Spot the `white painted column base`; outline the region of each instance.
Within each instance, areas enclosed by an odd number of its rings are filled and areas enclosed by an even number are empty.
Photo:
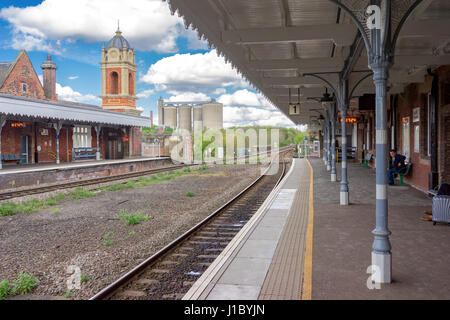
[[[97,161],[101,160],[100,156],[100,152],[97,152],[96,155],[96,159]]]
[[[384,254],[380,253],[372,252],[372,281],[376,283],[391,283],[392,281],[391,277],[392,271],[392,258],[391,254]]]
[[[331,182],[336,182],[337,180],[337,175],[332,173],[331,176]]]
[[[340,194],[340,205],[349,205],[349,193],[347,192],[341,191]]]
[[[331,171],[331,165],[327,165],[327,171]]]
[[[60,164],[60,160],[56,160],[56,164]]]

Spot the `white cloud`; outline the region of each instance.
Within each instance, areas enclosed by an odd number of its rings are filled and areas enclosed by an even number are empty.
[[[277,110],[272,111],[260,108],[252,107],[238,107],[224,106],[224,127],[239,126],[273,126],[294,127],[294,124],[285,116],[281,112]]]
[[[179,93],[174,95],[174,96],[169,97],[168,102],[190,102],[205,101],[209,101],[212,99],[206,95],[202,93],[188,92],[182,92],[184,93]]]
[[[268,101],[264,97],[262,94],[243,89],[230,94],[225,94],[219,97],[217,101],[224,104],[224,127],[237,126],[275,126],[294,127],[294,124]]]
[[[217,88],[214,92],[213,90],[213,94],[217,95],[221,95],[226,93],[226,89],[224,88]]]
[[[217,99],[217,101],[226,105],[234,105],[245,106],[262,107],[268,109],[275,109],[273,106],[262,94],[253,92],[246,89],[238,90],[231,94],[224,94]]]
[[[132,46],[139,50],[155,50],[161,52],[177,52],[176,38],[185,37],[190,48],[198,48],[206,46],[204,42],[198,40],[196,32],[184,29],[181,17],[171,15],[167,3],[160,0],[134,0],[130,1],[116,0],[44,0],[41,4],[22,8],[11,6],[0,10],[0,17],[6,20],[12,25],[14,34],[12,47],[21,49],[50,51],[56,53],[60,52],[59,47],[61,40],[71,44],[76,40],[80,39],[90,42],[108,41],[114,34],[119,19],[122,31]]]
[[[101,101],[101,99],[94,95],[90,94],[83,94],[74,90],[69,86],[62,86],[58,83],[56,83],[56,92],[59,100],[72,101],[72,102],[89,103],[99,105]]]
[[[145,75],[139,80],[149,84],[153,84],[157,90],[201,92],[213,93],[219,87],[248,87],[248,83],[234,70],[232,69],[231,64],[225,62],[223,58],[217,56],[216,51],[214,50],[203,54],[178,54],[161,59],[150,67]]]
[[[137,93],[137,97],[140,98],[147,98],[153,94],[154,92],[154,90],[150,89],[146,90],[145,90],[141,92]]]
[[[79,76],[69,76],[68,79],[71,80],[75,80],[79,78]]]

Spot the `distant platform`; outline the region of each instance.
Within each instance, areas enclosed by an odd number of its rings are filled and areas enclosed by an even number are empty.
[[[170,157],[141,157],[135,158],[115,160],[103,160],[97,161],[93,160],[64,163],[58,165],[53,163],[23,165],[15,166],[5,166],[0,172],[0,191],[8,191],[42,185],[53,184],[115,175],[147,170],[163,166],[169,165],[171,161]]]

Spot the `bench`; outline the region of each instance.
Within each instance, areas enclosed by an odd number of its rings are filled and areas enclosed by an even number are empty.
[[[95,160],[96,158],[97,148],[74,148],[72,151],[72,157],[74,161],[77,160]]]
[[[394,173],[394,179],[397,174],[398,174],[400,178],[400,181],[399,186],[403,186],[404,184],[403,177],[409,174],[410,170],[412,166],[412,164],[407,164],[406,166],[402,168],[398,171]]]
[[[14,161],[18,164],[19,164],[21,163],[21,159],[20,155],[16,154],[2,154],[1,157],[2,164],[4,164],[6,162]]]

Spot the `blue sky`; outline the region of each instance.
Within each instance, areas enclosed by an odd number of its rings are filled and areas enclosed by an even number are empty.
[[[293,126],[291,122],[268,102],[215,53],[214,49],[209,50],[205,40],[199,40],[195,31],[185,29],[181,18],[171,15],[166,3],[160,0],[1,0],[0,5],[0,62],[14,60],[21,48],[26,50],[38,74],[42,74],[40,66],[48,53],[52,54],[54,60],[58,67],[57,74],[57,92],[60,99],[100,105],[101,77],[100,71],[101,49],[102,43],[107,43],[114,35],[119,19],[121,31],[136,51],[136,62],[138,66],[137,85],[137,93],[140,98],[136,105],[144,110],[143,115],[148,116],[151,109],[157,118],[157,101],[159,97],[172,101],[189,101],[216,99],[224,104],[224,118],[225,126],[238,125],[271,125]]]

